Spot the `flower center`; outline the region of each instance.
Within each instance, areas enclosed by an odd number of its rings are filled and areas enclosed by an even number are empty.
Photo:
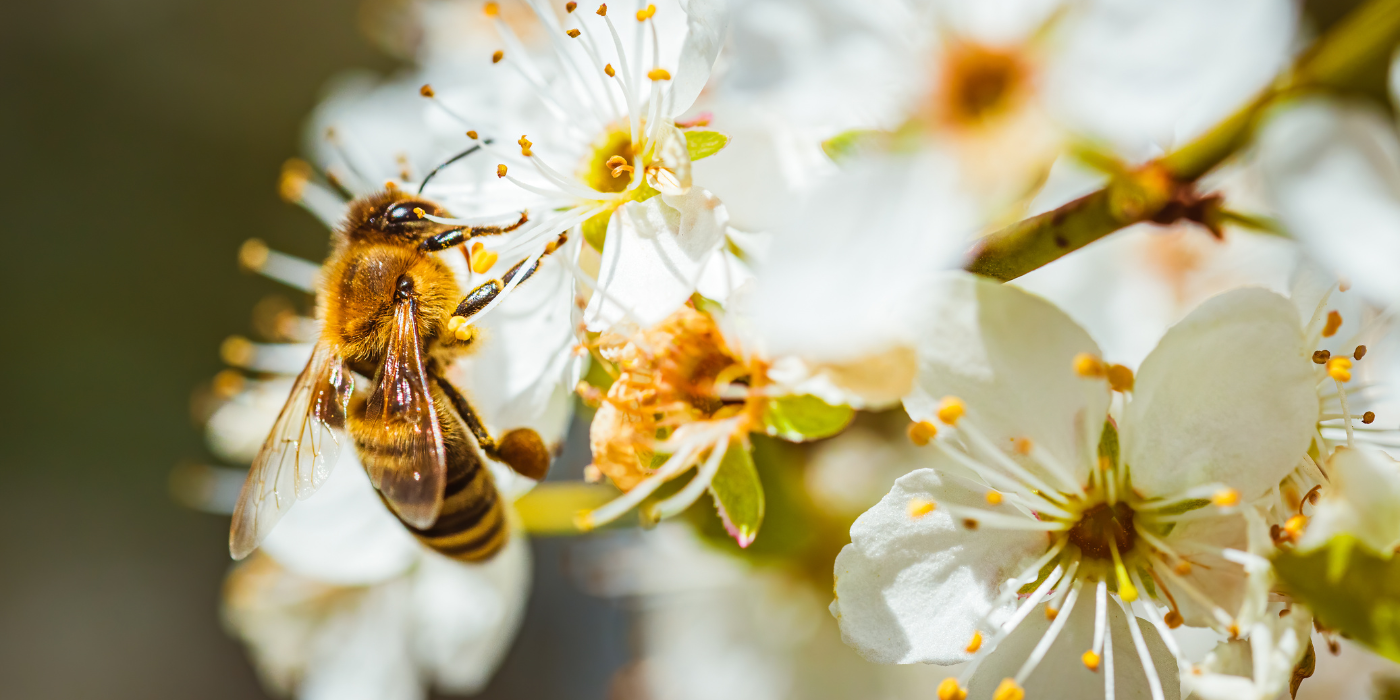
[[[600,192],[615,193],[625,191],[632,180],[632,166],[635,154],[629,130],[626,124],[615,124],[602,134],[593,144],[592,150],[581,165],[579,177],[592,188]]]
[[[1133,526],[1134,510],[1122,501],[1112,506],[1106,503],[1101,503],[1084,511],[1080,519],[1068,532],[1069,541],[1076,545],[1086,557],[1107,560],[1112,558],[1111,540],[1122,555],[1131,551],[1135,544],[1137,536]]]
[[[1009,107],[1028,81],[1028,70],[1023,60],[1015,52],[968,43],[958,43],[949,48],[943,57],[941,86],[935,97],[934,112],[945,121],[955,125],[970,126],[982,121]]]

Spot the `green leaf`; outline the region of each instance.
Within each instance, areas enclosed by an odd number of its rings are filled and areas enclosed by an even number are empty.
[[[854,418],[855,412],[850,406],[829,404],[816,396],[808,395],[793,395],[775,398],[767,403],[763,418],[764,429],[767,434],[793,442],[802,442],[829,437],[843,431]]]
[[[1281,550],[1272,560],[1280,582],[1295,598],[1309,607],[1323,626],[1349,637],[1394,661],[1400,661],[1400,558],[1381,556],[1368,550],[1349,535],[1338,535],[1322,548],[1303,555],[1292,550]]]
[[[887,138],[890,134],[878,130],[862,129],[853,129],[838,134],[822,142],[821,146],[825,154],[833,161],[839,163],[845,162],[870,146],[877,144]]]
[[[764,516],[764,492],[748,445],[742,439],[731,442],[711,483],[709,489],[725,529],[741,548],[747,548],[755,539]]]
[[[613,211],[609,209],[585,220],[581,227],[583,237],[586,243],[597,251],[601,253],[604,245],[607,230]]]
[[[684,131],[690,159],[692,162],[712,155],[718,152],[726,146],[729,139],[727,135],[715,131],[697,130]]]

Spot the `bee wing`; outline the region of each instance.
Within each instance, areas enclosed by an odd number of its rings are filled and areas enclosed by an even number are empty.
[[[416,323],[416,302],[410,298],[396,304],[393,330],[379,382],[365,404],[365,420],[381,420],[384,439],[392,443],[394,459],[364,460],[371,481],[398,515],[407,523],[420,529],[431,527],[440,512],[445,484],[446,457],[443,437],[423,363],[421,342]]]
[[[340,356],[327,344],[317,344],[310,360],[296,380],[288,399],[250,469],[233,514],[230,536],[230,552],[235,559],[242,559],[256,547],[297,500],[308,497],[323,484],[337,460],[344,429],[347,403],[353,390],[353,378]]]

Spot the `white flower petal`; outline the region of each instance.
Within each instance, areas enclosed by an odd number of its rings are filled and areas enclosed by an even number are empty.
[[[1044,533],[983,528],[969,531],[943,507],[917,517],[910,516],[910,500],[969,507],[985,507],[984,489],[974,489],[930,469],[920,469],[900,478],[881,501],[857,519],[851,529],[852,543],[844,548],[835,562],[836,596],[830,610],[839,622],[843,640],[868,660],[880,663],[957,663],[971,656],[964,650],[972,638],[977,620],[991,612],[993,625],[1005,619],[1012,609],[991,610],[1000,586],[1027,564],[1027,558],[1044,552],[1048,542]]]
[[[1071,698],[1085,700],[1105,697],[1105,668],[1101,665],[1098,673],[1089,671],[1081,660],[1082,654],[1091,649],[1094,637],[1095,607],[1094,586],[1086,583],[1068,621],[1045,656],[1023,684],[1028,698]],[[969,682],[969,698],[989,698],[1003,679],[1014,677],[1049,628],[1050,623],[1041,604],[984,660]],[[1110,600],[1107,609],[1112,638],[1115,698],[1119,700],[1148,700],[1152,698],[1145,673],[1128,627],[1127,617],[1116,603]],[[1180,693],[1176,663],[1152,624],[1134,617],[1141,631],[1162,684],[1166,700],[1178,700]]]
[[[1400,541],[1400,464],[1381,451],[1367,448],[1343,448],[1336,450],[1327,465],[1331,481],[1311,517],[1308,527],[1299,543],[1300,549],[1311,549],[1325,545],[1332,536],[1344,533],[1353,535],[1372,550],[1378,552],[1392,552]]]
[[[1278,294],[1262,289],[1237,289],[1208,300],[1170,330],[1141,366],[1121,427],[1124,463],[1129,466],[1133,485],[1146,496],[1166,496],[1191,486],[1221,482],[1252,499],[1278,483],[1302,459],[1318,416],[1316,381],[1293,304]]]
[[[321,581],[343,585],[362,585],[383,581],[403,573],[419,558],[422,548],[377,496],[351,446],[346,446],[341,452],[338,466],[318,491],[292,508],[262,544],[261,549],[291,571]]]
[[[1352,280],[1362,292],[1379,300],[1400,299],[1400,276],[1394,274],[1393,261],[1400,258],[1400,141],[1396,138],[1394,123],[1377,109],[1318,99],[1276,111],[1259,136],[1259,157],[1269,194],[1286,229],[1310,247],[1315,256],[1331,270]]]
[[[1099,349],[1086,332],[1052,304],[1021,289],[963,272],[945,275],[936,289],[937,308],[921,325],[925,334],[919,346],[919,373],[914,391],[903,401],[913,420],[933,420],[940,400],[949,395],[961,398],[974,425],[999,444],[1025,436],[1049,451],[1082,482],[1094,457],[1109,405],[1109,388],[1103,380],[1081,378],[1074,370],[1075,357],[1082,352],[1099,357]]]
[[[612,214],[597,282],[602,291],[593,295],[585,315],[590,330],[604,330],[627,317],[628,312],[643,326],[655,325],[676,310],[694,291],[708,260],[722,246],[727,216],[722,205],[713,195],[699,188],[693,188],[685,194],[655,196],[643,202],[631,202]]]
[[[517,530],[504,549],[489,561],[478,564],[460,563],[435,554],[425,556],[413,579],[414,648],[416,656],[434,674],[438,687],[451,693],[474,694],[483,688],[503,659],[519,627],[530,590],[531,561],[528,542]]]
[[[1191,572],[1182,578],[1195,589],[1204,593],[1227,614],[1236,615],[1241,611],[1245,598],[1247,580],[1245,570],[1238,564],[1230,562],[1216,553],[1223,549],[1248,551],[1247,524],[1241,514],[1229,514],[1220,516],[1187,521],[1177,524],[1164,539],[1174,552],[1192,561]],[[1213,624],[1211,612],[1175,586],[1171,581],[1165,581],[1166,587],[1172,591],[1186,625],[1204,627]]]
[[[931,273],[954,266],[965,253],[975,224],[969,199],[960,191],[955,163],[929,148],[913,154],[880,155],[856,160],[815,191],[776,234],[758,275],[758,285],[753,298],[753,314],[771,355],[794,355],[825,362],[847,361],[885,351],[895,345],[912,345],[916,338],[915,326],[931,302]]]
[[[710,74],[723,43],[728,22],[727,3],[723,0],[691,0],[686,4],[687,30],[681,49],[677,71],[673,77],[669,97],[669,114],[680,115],[690,108],[709,80]]]
[[[348,599],[326,622],[318,632],[316,644],[298,692],[299,700],[421,700],[426,695],[407,641],[407,608],[408,586],[403,580],[372,587]]]

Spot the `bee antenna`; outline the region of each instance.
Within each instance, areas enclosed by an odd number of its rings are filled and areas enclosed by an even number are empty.
[[[468,156],[482,148],[482,144],[477,144],[464,151],[457,154],[446,160],[431,171],[421,182],[417,194],[421,195],[428,182],[440,171],[444,168]],[[484,144],[491,144],[493,139],[485,139]]]

